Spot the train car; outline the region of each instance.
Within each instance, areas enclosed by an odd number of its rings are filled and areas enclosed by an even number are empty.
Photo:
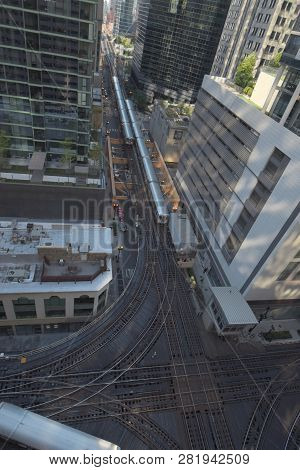
[[[114,75],[112,78],[112,80],[115,92],[118,108],[124,136],[126,144],[130,145],[132,144],[134,140],[134,136],[132,131],[131,124],[128,114],[126,105],[120,85],[118,78]]]
[[[157,222],[160,224],[165,224],[168,222],[169,214],[166,201],[162,193],[158,179],[147,147],[145,144],[144,138],[141,132],[138,120],[131,100],[126,100],[126,104],[134,135],[135,136],[139,154],[143,164],[144,173],[146,177],[148,187],[156,215]]]
[[[4,402],[0,402],[0,434],[3,438],[17,442],[30,449],[47,450],[119,450],[119,447],[115,444],[70,427],[9,403]]]

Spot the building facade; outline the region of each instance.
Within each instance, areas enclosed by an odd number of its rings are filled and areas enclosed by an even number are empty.
[[[135,0],[117,0],[115,7],[115,12],[113,32],[114,35],[127,35],[130,31],[134,22]]]
[[[242,59],[247,55],[254,52],[257,57],[255,69],[261,66],[269,64],[276,54],[283,51],[295,23],[300,6],[298,0],[283,1],[285,0],[232,0],[218,47],[211,71],[211,75],[232,79],[235,75],[237,67]]]
[[[7,155],[16,158],[27,158],[34,152],[46,153],[48,159],[61,157],[67,147],[75,160],[83,161],[87,159],[90,138],[91,96],[93,75],[97,61],[97,38],[99,27],[97,16],[98,0],[83,1],[79,0],[23,0],[17,1],[7,0],[0,5],[0,64],[1,69],[0,84],[0,128],[7,135]]]
[[[300,171],[299,137],[242,99],[235,90],[226,85],[225,79],[206,76],[200,91],[179,164],[176,178],[178,187],[202,245],[195,263],[195,274],[204,287],[208,302],[216,287],[224,287],[236,289],[258,316],[266,311],[278,318],[292,317],[300,306],[300,199],[299,195]],[[212,319],[217,323],[218,313],[210,303]],[[225,290],[221,295],[229,296]]]
[[[165,107],[157,100],[154,105],[150,120],[150,124],[149,127],[151,135],[157,144],[160,151],[166,163],[178,163],[179,157],[188,128],[190,117],[182,115],[176,111],[176,107],[171,106]]]
[[[150,100],[167,97],[177,102],[195,102],[204,75],[210,71],[224,24],[230,2],[218,0],[200,2],[196,0],[141,0],[138,5],[137,33],[133,61],[133,78],[139,88],[143,89]]]
[[[107,301],[108,287],[112,277],[111,261],[112,251],[111,229],[91,224],[60,224],[33,222],[1,221],[0,226],[0,336],[19,334],[25,334],[72,331],[101,313]]]
[[[274,89],[270,92],[270,99],[275,91],[277,95],[269,114],[272,118],[278,121],[293,132],[300,136],[300,17],[299,15],[294,28],[283,54],[281,62],[282,66],[277,75]],[[268,99],[266,104],[268,106]]]

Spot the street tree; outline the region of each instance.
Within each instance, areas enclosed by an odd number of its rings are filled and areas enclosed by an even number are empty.
[[[254,69],[256,61],[256,55],[255,53],[251,53],[251,54],[247,56],[242,60],[237,68],[237,71],[235,77],[235,84],[239,86],[244,89],[247,87],[253,87],[254,83]]]
[[[69,167],[70,167],[73,159],[72,144],[72,143],[69,139],[65,139],[63,143],[64,152],[63,155],[62,162],[68,166]]]
[[[98,142],[91,150],[90,148],[89,156],[92,161],[93,161],[94,165],[98,162],[99,162],[103,152],[102,148]]]
[[[275,68],[279,68],[281,64],[280,64],[282,57],[282,52],[278,52],[271,60],[270,62],[270,66]]]

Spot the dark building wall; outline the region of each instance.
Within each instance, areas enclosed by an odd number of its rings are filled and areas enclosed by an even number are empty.
[[[207,1],[191,0],[140,0],[138,10],[138,29],[133,62],[133,74],[140,87],[144,89],[149,97],[155,96],[160,97],[169,96],[178,101],[195,101],[204,76],[210,71],[226,17],[230,1],[214,0]]]
[[[66,138],[71,144],[72,152],[81,159],[85,158],[88,152],[90,123],[92,79],[95,65],[97,30],[97,8],[98,0],[85,1],[65,0],[48,1],[44,0],[4,0],[0,6],[0,127],[10,138],[10,154],[17,157],[26,157],[35,150],[44,151],[51,155],[64,153],[64,142]]]

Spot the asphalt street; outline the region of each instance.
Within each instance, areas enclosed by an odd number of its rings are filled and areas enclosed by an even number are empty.
[[[77,188],[57,186],[42,186],[25,184],[5,183],[0,183],[0,218],[12,217],[48,220],[79,222],[88,221],[98,223],[103,220],[104,211],[107,204],[105,200],[105,191],[101,189],[95,189]]]

